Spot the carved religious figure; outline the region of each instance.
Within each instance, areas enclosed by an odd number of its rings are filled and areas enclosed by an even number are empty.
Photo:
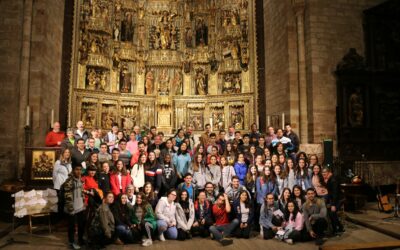
[[[207,93],[207,87],[206,76],[203,69],[201,68],[200,68],[196,70],[196,74],[195,79],[197,94],[200,95],[206,95]]]
[[[169,77],[168,72],[166,68],[162,69],[159,79],[159,94],[162,95],[168,95],[169,93]]]
[[[186,74],[190,73],[191,69],[191,63],[194,58],[194,55],[191,54],[190,51],[186,50],[184,56],[182,58],[183,64],[182,62],[182,67],[185,74]]]
[[[363,109],[364,105],[363,104],[363,100],[360,88],[356,88],[356,90],[350,95],[348,103],[348,108],[349,112],[348,116],[349,122],[352,127],[358,127],[363,125],[364,113]]]
[[[196,23],[196,46],[201,45],[199,44],[208,45],[208,28],[206,24],[205,23],[204,19],[199,18]]]
[[[136,61],[137,59],[138,67],[138,74],[141,75],[144,73],[145,69],[145,61],[146,61],[148,57],[148,53],[147,55],[144,51],[139,51],[137,54]]]
[[[122,68],[120,75],[120,91],[124,93],[126,93],[130,92],[131,88],[131,74],[128,69],[127,65],[124,65]]]
[[[119,33],[120,33],[118,25],[115,25],[114,30],[114,41],[117,41],[115,42],[119,41]]]
[[[138,46],[139,48],[144,47],[145,43],[145,27],[144,25],[140,25],[138,28]]]
[[[192,42],[193,40],[193,32],[191,28],[189,27],[186,28],[185,37],[185,46],[188,48],[192,48],[193,46]]]
[[[175,71],[174,74],[174,78],[173,76],[171,87],[172,85],[175,90],[175,95],[182,95],[183,93],[183,81],[182,76],[180,71]]]
[[[96,88],[96,71],[93,69],[89,69],[87,76],[87,78],[88,88],[93,90],[94,89]]]
[[[134,29],[133,20],[133,16],[131,12],[126,12],[125,15],[123,22],[122,20],[121,31],[121,41],[125,41],[132,42],[133,40]]]
[[[118,69],[120,66],[120,61],[121,63],[119,52],[119,50],[115,49],[114,52],[112,59],[113,63],[113,67],[114,69]]]
[[[101,90],[105,90],[107,82],[107,76],[105,72],[102,72],[102,73],[100,77],[100,86]]]
[[[154,77],[153,72],[151,70],[146,73],[145,86],[146,94],[149,95],[153,94]]]

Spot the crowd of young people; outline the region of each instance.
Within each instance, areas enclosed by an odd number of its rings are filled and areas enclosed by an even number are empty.
[[[344,231],[337,215],[339,204],[338,184],[330,168],[322,168],[316,155],[308,155],[299,151],[299,140],[288,123],[285,130],[269,127],[266,134],[259,133],[256,124],[252,124],[250,133],[243,134],[232,127],[214,133],[208,123],[198,139],[190,127],[179,129],[174,137],[167,138],[153,126],[147,134],[141,134],[138,126],[127,135],[113,123],[112,129],[103,136],[101,130],[95,129],[89,132],[84,129],[83,123],[79,120],[76,130],[68,129],[64,137],[57,123],[46,139],[46,146],[60,146],[62,150],[60,158],[55,164],[53,174],[54,189],[59,193],[59,209],[67,214],[69,226],[68,239],[71,247],[78,250],[83,243],[101,247],[110,244],[123,244],[138,243],[148,247],[155,240],[188,240],[195,236],[210,237],[225,246],[233,243],[232,237],[250,238],[258,234],[265,240],[275,238],[290,244],[300,241],[315,240],[316,244],[321,245],[328,227],[332,234],[339,235]],[[76,229],[78,238],[74,239]]]

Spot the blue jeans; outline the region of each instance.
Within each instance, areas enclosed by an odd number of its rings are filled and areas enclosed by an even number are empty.
[[[164,220],[157,220],[157,225],[159,234],[161,234],[165,233],[165,237],[169,239],[177,239],[178,233],[177,229],[174,225],[174,227],[168,227],[168,225],[166,221]]]
[[[217,241],[221,240],[223,237],[227,237],[231,235],[231,234],[236,228],[239,224],[239,220],[238,219],[234,219],[231,223],[223,225],[214,225],[209,228],[210,233],[212,234]]]
[[[116,231],[120,239],[125,243],[132,243],[133,239],[133,238],[131,230],[125,225],[121,224],[116,226]]]

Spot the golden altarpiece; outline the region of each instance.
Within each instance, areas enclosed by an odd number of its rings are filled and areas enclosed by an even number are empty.
[[[257,88],[255,42],[255,0],[146,0],[75,0],[73,46],[70,91],[69,98],[69,126],[81,119],[87,128],[98,127],[108,130],[114,121],[121,125],[124,130],[131,130],[136,124],[145,129],[153,124],[166,133],[171,133],[183,125],[192,125],[195,131],[203,130],[205,124],[210,123],[215,131],[233,125],[239,130],[247,130],[256,119]]]

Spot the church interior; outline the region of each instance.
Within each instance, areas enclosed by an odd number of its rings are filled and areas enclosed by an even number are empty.
[[[286,151],[287,159],[299,160],[297,153],[303,152],[306,157],[317,156],[322,167],[328,167],[338,181],[338,191],[342,198],[337,212],[346,231],[341,237],[330,238],[318,249],[400,249],[400,221],[399,217],[400,189],[400,133],[396,133],[400,118],[400,1],[394,0],[70,0],[1,0],[0,5],[0,138],[4,143],[0,145],[0,248],[11,249],[32,248],[67,249],[67,230],[55,213],[35,219],[33,224],[45,225],[44,230],[32,233],[32,215],[15,218],[17,196],[11,196],[20,191],[53,189],[53,166],[64,150],[60,143],[49,146],[45,137],[57,126],[62,132],[74,131],[79,123],[90,135],[95,130],[101,140],[117,126],[128,142],[131,135],[146,137],[154,128],[164,141],[170,138],[179,143],[179,132],[183,131],[193,150],[200,145],[206,146],[203,135],[238,132],[241,141],[247,134],[257,144],[260,137],[267,138],[270,128],[285,132],[288,124],[297,137],[297,151]],[[253,236],[249,239],[234,239],[231,249],[294,248],[286,244]],[[177,247],[199,248],[205,245],[213,249],[220,246],[208,239],[195,238],[178,243],[154,241],[153,248],[162,249]],[[295,247],[303,249],[314,249],[314,243],[296,242]],[[125,249],[128,245],[121,247],[112,245],[106,249]],[[19,245],[18,240],[27,241],[28,245]]]

